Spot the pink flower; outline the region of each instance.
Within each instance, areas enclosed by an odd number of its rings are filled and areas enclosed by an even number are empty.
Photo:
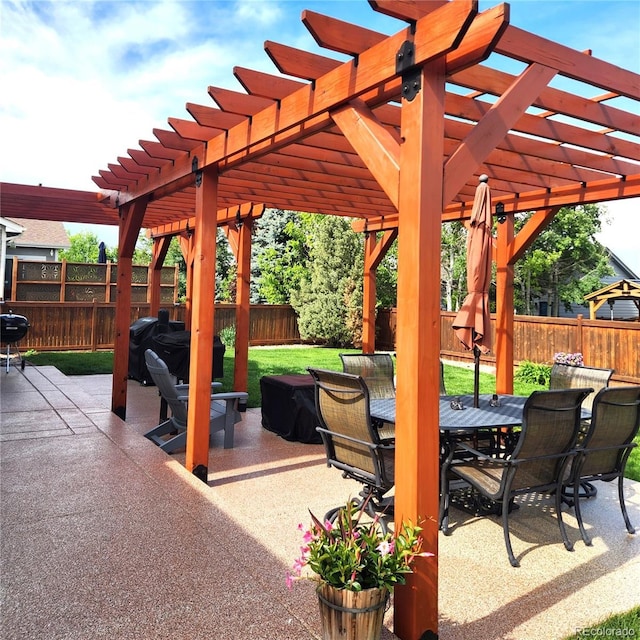
[[[383,557],[393,552],[392,547],[392,546],[388,540],[383,540],[376,548],[380,553]]]
[[[286,577],[286,585],[289,590],[291,590],[293,586],[294,580],[295,582],[295,577],[291,575],[291,574],[287,572]]]

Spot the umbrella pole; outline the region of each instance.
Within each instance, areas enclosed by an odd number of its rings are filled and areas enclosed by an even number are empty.
[[[474,346],[474,385],[474,393],[473,404],[474,408],[479,408],[479,371],[480,353],[480,349],[476,346]]]

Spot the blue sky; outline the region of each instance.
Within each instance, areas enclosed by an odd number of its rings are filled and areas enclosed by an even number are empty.
[[[234,65],[277,73],[262,46],[267,39],[332,56],[318,47],[299,19],[305,8],[391,34],[401,29],[402,23],[373,11],[366,0],[296,1],[292,0],[124,1],[27,2],[18,0],[0,0],[0,137],[3,151],[0,155],[0,181],[97,191],[91,177],[131,149],[138,148],[138,139],[153,139],[153,127],[168,128],[168,116],[188,118],[184,103],[213,104],[206,91],[209,84],[242,91],[232,72]],[[594,56],[640,73],[640,1],[516,0],[511,3],[511,24],[579,50],[591,49]],[[640,237],[640,200],[608,206],[614,224],[607,226],[601,240],[640,274],[640,255],[635,238]],[[108,245],[116,245],[117,235],[98,228]],[[480,11],[495,6],[499,2],[480,2]]]

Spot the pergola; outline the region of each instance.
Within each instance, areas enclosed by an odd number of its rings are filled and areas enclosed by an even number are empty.
[[[325,57],[269,41],[264,48],[279,73],[272,75],[241,67],[232,70],[243,90],[236,91],[210,86],[205,104],[187,103],[188,118],[168,118],[169,130],[154,130],[155,141],[144,140],[94,177],[95,184],[110,192],[120,226],[112,411],[125,417],[132,252],[141,226],[152,229],[155,267],[161,267],[171,237],[179,234],[191,273],[187,289],[192,338],[186,466],[205,481],[209,459],[208,430],[209,393],[213,338],[216,229],[223,225],[238,260],[235,388],[246,391],[251,223],[267,207],[359,218],[353,228],[366,233],[365,252],[363,351],[374,351],[375,269],[393,240],[398,237],[397,392],[395,513],[398,519],[423,519],[426,549],[438,551],[439,446],[440,238],[442,221],[468,220],[479,174],[487,173],[499,219],[494,255],[497,266],[496,360],[498,393],[509,393],[513,387],[513,265],[561,206],[592,203],[640,195],[640,76],[510,25],[507,3],[478,13],[477,0],[369,0],[372,9],[398,18],[398,32],[389,36],[306,10],[301,19],[317,43],[332,53]],[[435,637],[438,625],[438,557],[420,559],[406,586],[398,587],[395,600],[395,634],[404,639]],[[514,235],[514,213],[535,212],[523,229]],[[551,87],[556,75],[571,85],[570,89]]]

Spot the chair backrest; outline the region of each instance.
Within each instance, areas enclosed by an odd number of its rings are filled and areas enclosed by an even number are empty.
[[[511,456],[511,460],[521,460],[515,467],[515,477],[511,489],[548,486],[557,481],[559,470],[564,461],[563,454],[573,449],[579,432],[581,413],[581,405],[587,394],[591,392],[589,388],[533,392],[525,402],[522,427],[518,440]]]
[[[167,404],[171,411],[173,420],[177,427],[182,428],[186,428],[187,420],[187,408],[185,403],[179,399],[174,380],[170,373],[166,364],[152,349],[145,350],[145,362],[154,383],[157,387],[160,394]]]
[[[634,439],[639,430],[640,420],[640,386],[610,387],[601,390],[595,397],[590,428],[583,443],[584,455],[579,471],[581,476],[616,474],[622,473]]]
[[[550,375],[550,390],[576,388],[585,388],[590,387],[594,390],[587,396],[583,402],[583,407],[591,411],[594,398],[597,393],[603,388],[607,388],[614,370],[608,369],[589,367],[580,367],[561,364],[553,364]]]
[[[391,355],[386,353],[343,354],[339,356],[342,360],[343,372],[360,376],[365,380],[368,391],[371,398],[395,397],[394,372],[394,367]]]
[[[342,470],[352,477],[366,483],[391,488],[393,484],[393,448],[382,446],[376,428],[372,425],[369,408],[369,393],[367,385],[361,376],[345,373],[309,368],[315,382],[315,400],[320,429],[327,455],[328,464]]]

